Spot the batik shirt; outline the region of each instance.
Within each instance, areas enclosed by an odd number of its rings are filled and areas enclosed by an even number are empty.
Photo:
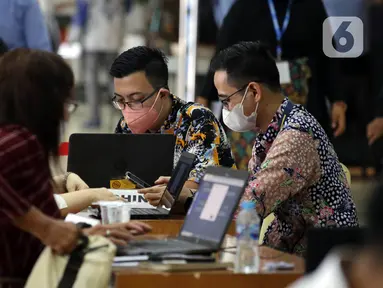
[[[197,156],[189,176],[189,180],[198,183],[203,176],[207,166],[221,166],[235,168],[234,160],[232,154],[229,142],[223,128],[212,112],[208,109],[201,105],[190,102],[186,103],[177,97],[172,96],[172,108],[168,118],[157,133],[166,134],[172,134],[176,136],[176,141],[174,155],[174,168],[184,150]],[[132,133],[122,116],[115,131],[117,133],[129,134]]]
[[[274,116],[265,133],[258,135],[254,144],[249,167],[250,177],[248,186],[243,199],[256,201],[256,208],[262,219],[274,212],[275,218],[265,234],[264,241],[265,245],[287,252],[304,255],[306,250],[307,236],[307,230],[312,227],[337,227],[358,226],[358,221],[355,207],[347,180],[344,172],[332,145],[317,120],[300,105],[293,105],[290,113],[283,113],[289,100],[286,98]]]

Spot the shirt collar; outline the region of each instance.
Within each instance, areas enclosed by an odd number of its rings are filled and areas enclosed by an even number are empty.
[[[171,94],[172,100],[172,106],[171,111],[168,117],[165,121],[163,125],[161,127],[158,132],[161,132],[166,130],[172,127],[177,120],[178,113],[179,111],[186,103],[175,95]]]
[[[265,132],[260,134],[258,137],[261,139],[266,137],[268,135],[277,135],[280,129],[280,125],[283,119],[285,109],[289,100],[288,98],[284,98],[281,104],[274,115],[272,119]]]

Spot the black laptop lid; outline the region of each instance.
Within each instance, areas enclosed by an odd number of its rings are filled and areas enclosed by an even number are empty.
[[[248,180],[248,172],[244,171],[234,170],[222,167],[208,167],[206,173],[201,182],[197,193],[189,210],[180,233],[180,237],[190,242],[206,244],[214,250],[219,250],[227,230],[230,224],[239,202],[242,196]]]
[[[167,175],[171,175],[173,168],[175,140],[175,136],[171,135],[153,134],[72,134],[69,140],[68,171],[78,174],[91,188],[104,187],[110,187],[110,180],[114,178],[124,177],[126,171],[130,171],[149,184],[153,184],[160,176]]]
[[[166,190],[163,194],[162,198],[166,196],[166,191],[172,196],[173,200],[170,207],[166,207],[169,208],[173,207],[180,194],[185,183],[189,179],[189,174],[193,166],[194,162],[196,158],[196,155],[187,152],[183,152],[177,164],[167,185]]]
[[[360,246],[364,243],[366,228],[352,227],[344,228],[334,228],[330,229],[326,228],[315,228],[308,230],[308,241],[306,259],[306,273],[310,273],[316,269],[324,259],[329,252],[334,248],[339,246]]]

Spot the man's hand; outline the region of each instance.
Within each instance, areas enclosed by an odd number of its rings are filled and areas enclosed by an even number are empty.
[[[334,130],[334,136],[337,137],[343,134],[346,129],[346,114],[347,106],[344,102],[340,101],[339,102],[335,102],[332,106],[331,121],[332,119],[332,127]]]
[[[71,173],[70,173],[66,181],[66,187],[65,187],[67,192],[72,192],[82,190],[89,189],[89,187],[77,174]]]
[[[145,198],[149,203],[150,205],[154,206],[165,205],[165,207],[170,208],[174,202],[174,199],[167,189],[165,184],[169,181],[170,177],[161,177],[154,183],[157,185],[152,187],[138,190],[138,193],[143,194]],[[162,197],[164,193],[165,193],[164,197]]]
[[[369,145],[371,145],[379,138],[383,136],[383,117],[378,117],[376,118],[368,124],[367,129],[367,136]]]

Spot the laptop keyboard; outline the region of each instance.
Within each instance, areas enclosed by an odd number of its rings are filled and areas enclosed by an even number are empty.
[[[163,211],[157,210],[159,209],[151,208],[133,208],[131,211],[131,215],[149,215],[164,214]]]

